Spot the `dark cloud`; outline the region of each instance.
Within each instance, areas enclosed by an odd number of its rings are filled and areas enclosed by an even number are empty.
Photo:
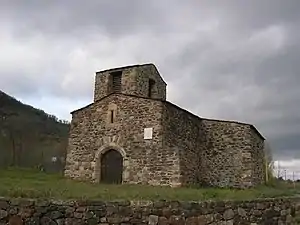
[[[0,73],[1,79],[0,88],[24,99],[39,95],[52,99],[62,98],[66,105],[75,106],[74,102],[92,100],[94,75],[95,71],[128,64],[154,62],[168,83],[168,92],[169,100],[203,117],[237,120],[252,123],[267,137],[274,151],[275,158],[300,158],[300,103],[300,66],[298,62],[300,57],[300,34],[299,30],[300,18],[300,0],[286,0],[247,1],[231,0],[224,2],[213,0],[201,1],[197,0],[183,1],[176,0],[156,1],[116,1],[106,0],[92,1],[68,0],[40,1],[36,0],[20,1],[7,0],[0,3],[0,12],[2,16],[0,35]],[[57,107],[57,112],[61,113],[66,109]]]
[[[150,1],[144,2],[136,0],[124,1],[117,1],[113,2],[108,0],[94,1],[67,0],[63,1],[56,0],[44,2],[33,0],[27,1],[7,1],[3,3],[1,9],[11,21],[18,24],[21,20],[23,23],[13,29],[16,34],[32,34],[32,32],[42,32],[43,34],[60,36],[79,35],[77,36],[89,35],[89,32],[104,32],[112,38],[122,35],[127,35],[138,30],[145,29],[160,32],[161,27],[158,22],[164,19],[164,11],[156,6],[154,2]]]

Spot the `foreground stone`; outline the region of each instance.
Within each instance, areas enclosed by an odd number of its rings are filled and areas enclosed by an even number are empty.
[[[35,224],[48,225],[75,225],[80,224],[95,225],[99,224],[106,225],[120,224],[121,225],[137,224],[162,225],[203,225],[207,224],[216,225],[256,225],[299,224],[300,212],[300,198],[291,198],[271,199],[247,201],[191,202],[163,201],[148,202],[128,201],[112,202],[90,201],[48,201],[17,199],[0,198],[0,225],[8,224],[13,225],[31,225]]]

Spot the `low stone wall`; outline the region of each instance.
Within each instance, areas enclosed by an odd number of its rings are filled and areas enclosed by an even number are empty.
[[[134,224],[145,224],[154,225],[158,224],[165,225],[169,224],[180,225],[186,224],[191,225],[217,224],[232,225],[238,224],[243,225],[251,225],[300,224],[296,219],[300,214],[300,198],[269,199],[249,201],[195,202],[180,202],[174,201],[170,202],[166,201],[146,202],[128,201],[112,202],[90,201],[86,202],[80,201],[50,201],[0,198],[0,225],[8,224],[15,225],[28,224],[57,225],[96,224],[108,225],[117,224],[125,225]]]

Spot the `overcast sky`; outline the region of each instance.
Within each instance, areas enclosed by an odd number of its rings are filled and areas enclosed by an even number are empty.
[[[237,120],[254,124],[269,141],[273,149],[275,158],[282,160],[300,159],[300,71],[300,0],[255,0],[251,1],[235,0],[222,1],[210,0],[205,1],[159,0],[146,1],[136,0],[119,1],[107,0],[54,0],[50,1],[30,0],[0,0],[0,64],[1,90],[25,102],[64,119],[70,119],[69,112],[92,102],[94,76],[96,71],[126,65],[153,62],[158,68],[161,74],[168,84],[168,100],[202,117]]]

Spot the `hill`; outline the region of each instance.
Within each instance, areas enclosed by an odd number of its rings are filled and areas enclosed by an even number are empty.
[[[64,158],[69,130],[69,122],[58,120],[55,116],[47,114],[44,111],[25,104],[1,91],[0,92],[0,167],[14,166],[21,167],[32,167],[43,166],[51,170],[62,166],[62,162],[60,159],[55,163],[52,162],[52,157]]]

